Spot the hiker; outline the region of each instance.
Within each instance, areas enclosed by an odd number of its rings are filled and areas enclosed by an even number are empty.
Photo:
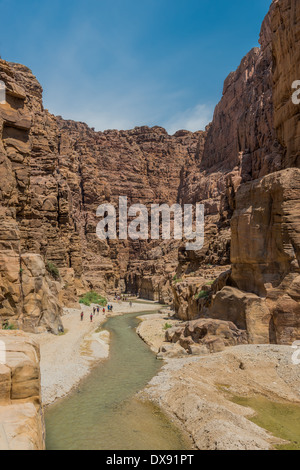
[[[96,311],[96,307],[94,307],[93,310],[93,315],[95,315]]]
[[[130,308],[132,308],[133,304],[131,300],[130,303]]]
[[[105,315],[106,311],[105,308],[103,308],[103,312]]]
[[[91,313],[90,317],[90,321],[93,322],[93,314]]]
[[[97,313],[99,316],[100,311],[100,307],[98,305],[97,309]]]
[[[84,313],[82,311],[81,313],[81,321],[83,321],[84,317]]]

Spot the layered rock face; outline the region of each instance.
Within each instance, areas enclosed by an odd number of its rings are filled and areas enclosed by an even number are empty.
[[[65,258],[65,247],[63,243],[63,234],[58,230],[60,209],[58,180],[55,175],[56,169],[55,148],[57,140],[53,118],[42,110],[42,89],[28,69],[19,65],[10,65],[1,60],[0,65],[0,78],[6,85],[6,103],[0,105],[0,217],[1,221],[0,240],[0,318],[11,321],[17,326],[33,331],[41,326],[56,333],[62,327],[60,319],[61,307],[57,301],[58,287],[46,273],[44,259]]]
[[[0,420],[1,424],[0,439],[0,450],[44,450],[45,446],[45,440],[44,419],[41,401],[40,370],[39,363],[40,357],[39,348],[35,342],[23,332],[1,332],[0,339]]]
[[[186,182],[185,199],[207,200],[207,220],[216,223],[218,240],[230,222],[232,274],[227,275],[225,283],[217,281],[207,299],[195,302],[195,287],[189,287],[191,294],[181,295],[182,285],[176,286],[177,314],[184,319],[201,315],[233,322],[240,328],[247,329],[249,342],[260,343],[277,342],[281,344],[289,344],[300,337],[299,324],[299,295],[298,288],[299,266],[299,207],[300,194],[298,169],[284,169],[299,166],[299,119],[300,107],[292,103],[292,83],[300,77],[297,43],[300,36],[299,5],[296,1],[278,0],[273,2],[262,27],[260,40],[261,48],[252,50],[243,60],[237,71],[229,76],[225,82],[223,97],[216,109],[213,122],[209,128],[199,172],[199,178],[189,177]],[[188,254],[181,264],[181,270],[186,272],[186,266],[191,266],[192,260]],[[203,249],[196,262],[200,267],[203,262]],[[182,314],[187,306],[187,314]]]
[[[296,0],[282,0],[274,2],[274,6],[271,25],[272,29],[272,42],[274,61],[273,86],[273,98],[275,110],[275,114],[274,123],[277,137],[282,146],[286,149],[283,162],[285,168],[295,166],[300,167],[300,140],[299,105],[295,105],[291,100],[292,88],[293,83],[300,80],[300,3]]]
[[[274,126],[274,112],[272,86],[273,74],[271,18],[273,14],[273,5],[262,25],[260,40],[261,47],[252,49],[243,59],[237,70],[231,73],[225,81],[222,98],[215,110],[213,121],[208,128],[201,161],[189,169],[181,189],[181,200],[185,203],[201,202],[205,204],[206,222],[205,244],[201,252],[186,252],[184,247],[180,249],[178,273],[178,277],[194,272],[201,276],[204,267],[210,265],[227,267],[230,263],[230,252],[231,236],[230,221],[236,206],[236,193],[240,185],[275,171],[281,170],[283,163],[284,149],[278,142]]]
[[[56,118],[43,109],[41,87],[28,68],[0,61],[0,78],[6,85],[7,96],[6,103],[0,105],[1,132],[0,145],[1,184],[0,201],[1,228],[0,233],[0,266],[1,284],[0,291],[1,319],[27,330],[37,332],[44,328],[56,333],[62,328],[60,317],[62,305],[74,306],[79,294],[88,289],[95,289],[103,293],[125,290],[125,278],[128,287],[146,297],[170,301],[171,286],[164,291],[160,288],[167,274],[176,271],[177,255],[173,245],[161,247],[159,242],[126,242],[99,240],[96,235],[96,227],[99,221],[95,215],[99,204],[111,203],[118,207],[119,196],[127,196],[129,206],[135,203],[142,203],[149,207],[154,203],[172,204],[178,202],[184,170],[200,159],[206,133],[182,131],[170,137],[164,129],[143,127],[128,131],[116,131],[96,132],[84,124]],[[51,263],[60,270],[61,279],[53,279],[46,268]],[[151,274],[147,280],[146,272]]]
[[[255,325],[257,329],[261,328],[260,323],[265,324],[265,339],[282,344],[289,344],[300,337],[300,293],[299,289],[300,281],[300,169],[289,169],[269,175],[262,179],[242,186],[237,195],[237,208],[232,220],[232,278],[239,289],[253,293],[262,298],[266,298],[264,312],[256,318]],[[246,322],[252,321],[256,314],[252,312]]]
[[[128,196],[128,207],[134,204],[143,204],[150,210],[151,204],[173,204],[179,202],[179,194],[183,179],[184,170],[199,160],[205,137],[205,132],[192,133],[187,131],[179,131],[173,136],[169,136],[163,128],[157,127],[152,128],[144,127],[128,131],[115,131],[95,132],[86,125],[58,119],[61,136],[60,153],[60,171],[70,186],[76,211],[77,224],[83,244],[83,263],[84,275],[90,286],[111,291],[125,289],[154,300],[160,300],[164,295],[158,286],[171,269],[165,266],[172,265],[171,271],[175,273],[177,257],[173,244],[147,241],[99,241],[96,235],[96,227],[99,220],[95,215],[99,205],[108,203],[112,204],[118,209],[120,196]]]
[[[300,79],[298,45],[300,32],[299,6],[296,0],[274,0],[261,29],[260,48],[255,48],[247,54],[236,71],[226,79],[222,98],[215,111],[213,121],[204,132],[179,131],[173,137],[160,127],[142,127],[127,131],[96,132],[84,124],[56,118],[43,109],[41,87],[28,68],[0,61],[0,78],[7,86],[7,103],[0,105],[1,136],[0,141],[0,220],[0,313],[0,317],[32,332],[45,328],[56,333],[62,328],[60,317],[62,304],[73,306],[80,293],[91,288],[103,293],[125,290],[165,303],[173,303],[179,318],[189,320],[203,315],[237,322],[248,331],[249,341],[256,342],[275,341],[287,343],[298,337],[297,259],[298,241],[297,213],[290,208],[298,206],[298,175],[284,170],[299,166],[299,108],[291,100],[293,81]],[[149,207],[154,203],[204,203],[206,212],[206,232],[204,248],[195,252],[186,251],[184,244],[178,241],[135,241],[99,240],[96,235],[97,218],[96,211],[100,204],[111,203],[118,207],[118,196],[128,196],[128,206],[139,202]],[[60,269],[61,280],[53,279],[46,268],[51,261]],[[228,270],[231,261],[233,274],[216,280],[222,271]],[[292,292],[287,287],[290,279],[292,283]],[[221,305],[228,305],[227,315]]]

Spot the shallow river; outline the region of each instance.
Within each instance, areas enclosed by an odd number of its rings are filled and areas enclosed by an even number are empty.
[[[135,329],[138,324],[137,313],[109,319],[103,328],[111,332],[111,351],[109,360],[98,366],[81,385],[79,389],[67,398],[49,408],[46,413],[47,450],[181,450],[190,449],[190,445],[180,432],[161,411],[150,403],[142,403],[134,398],[135,394],[144,388],[154,375],[158,372],[162,365],[144,342],[136,334]]]

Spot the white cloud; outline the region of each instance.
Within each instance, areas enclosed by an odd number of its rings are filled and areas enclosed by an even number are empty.
[[[170,134],[174,134],[177,131],[182,129],[192,131],[204,130],[207,125],[212,121],[214,109],[213,107],[205,104],[199,104],[194,107],[188,109],[181,113],[177,113],[173,118],[168,121],[165,125],[166,128]]]

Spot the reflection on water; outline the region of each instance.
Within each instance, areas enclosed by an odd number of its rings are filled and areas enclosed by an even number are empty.
[[[160,410],[150,403],[142,403],[135,399],[134,395],[146,386],[151,379],[160,369],[161,363],[137,335],[134,330],[138,323],[137,313],[109,319],[105,326],[111,333],[111,354],[109,360],[97,367],[75,393],[52,407],[46,413],[47,450],[180,450],[189,449],[190,445]]]

